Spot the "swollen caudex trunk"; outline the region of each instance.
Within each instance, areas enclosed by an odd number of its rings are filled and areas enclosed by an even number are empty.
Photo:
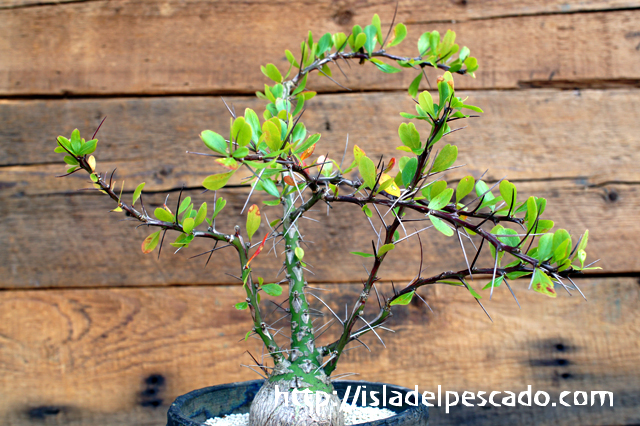
[[[257,394],[252,403],[250,410],[249,426],[344,426],[344,417],[340,407],[340,399],[333,393],[333,387],[328,378],[322,372],[322,377],[314,377],[316,384],[314,385],[305,381],[303,377],[287,375],[272,376],[263,386]]]

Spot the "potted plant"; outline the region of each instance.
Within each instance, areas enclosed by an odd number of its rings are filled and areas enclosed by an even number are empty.
[[[351,34],[325,34],[316,41],[310,31],[297,56],[287,49],[288,71],[284,74],[272,63],[260,68],[273,83],[256,95],[266,103],[262,118],[250,108],[239,114],[229,107],[231,121],[228,137],[207,129],[200,134],[214,165],[225,170],[207,177],[202,184],[210,192],[211,201],[197,206],[181,193],[175,203],[166,202],[152,211],[142,203],[143,182],[135,189],[131,202],[125,201],[110,174],[98,172],[95,155],[98,139],[84,140],[76,128],[68,139],[60,135],[56,152],[65,154],[68,175],[84,170],[96,189],[115,200],[115,210],[156,230],[142,241],[142,252],[162,251],[169,230],[178,235],[170,244],[178,250],[186,249],[196,237],[213,241],[213,247],[208,253],[208,263],[216,251],[228,247],[238,253],[238,274],[247,296],[234,307],[248,312],[254,324],[245,337],[256,335],[264,344],[270,362],[256,359],[256,365],[268,375],[266,382],[243,384],[242,392],[257,391],[250,408],[251,426],[290,424],[342,425],[344,421],[330,376],[350,344],[362,345],[361,336],[380,332],[394,311],[410,303],[421,286],[440,284],[458,286],[468,292],[484,310],[470,279],[487,275],[489,297],[502,283],[515,297],[508,281],[528,276],[530,289],[555,298],[557,285],[568,291],[579,290],[569,275],[590,268],[585,266],[588,231],[575,242],[564,228],[551,232],[554,222],[540,218],[547,204],[544,198],[519,199],[515,184],[503,179],[491,186],[469,175],[450,186],[441,175],[455,166],[458,148],[444,142],[454,122],[483,111],[456,96],[453,74],[473,76],[479,66],[467,47],[459,47],[451,30],[441,37],[437,30],[420,35],[416,57],[395,56],[386,50],[403,42],[408,30],[399,22],[384,37],[379,17],[375,14],[369,26],[354,26]],[[408,121],[400,125],[396,142],[399,158],[370,158],[362,147],[353,146],[353,161],[345,163],[321,154],[320,134],[308,134],[301,117],[316,93],[306,89],[313,71],[333,80],[332,73],[341,69],[340,62],[371,63],[384,73],[396,73],[405,68],[418,72],[407,90],[415,104],[415,113],[400,113]],[[373,240],[351,255],[363,257],[368,263],[362,290],[345,318],[341,318],[308,285],[304,275],[307,268],[301,220],[316,205],[331,207],[347,203],[373,230]],[[453,238],[466,262],[466,268],[423,277],[421,265],[417,277],[385,296],[375,286],[387,254],[408,239],[415,239],[417,251],[429,230]],[[237,182],[240,176],[248,186],[242,222],[233,229],[218,229],[216,219],[225,209],[224,188],[230,181]],[[319,344],[312,320],[311,302],[326,307],[342,329],[336,341]],[[290,335],[283,343],[279,327],[265,322],[260,296],[279,297],[287,286],[285,302],[277,303],[289,323]],[[281,262],[286,279],[253,276],[252,266],[267,259],[260,253],[276,249],[276,262]],[[323,409],[281,403],[299,391],[329,397]],[[212,391],[204,390],[178,400],[192,412],[198,411],[197,403],[211,404]],[[427,67],[442,73],[437,79],[437,92],[418,91]],[[477,265],[483,249],[491,254],[491,264]],[[250,202],[256,192],[267,195],[262,206]],[[253,239],[260,226],[268,230],[261,240]],[[419,231],[407,230],[409,222],[422,222]],[[426,422],[426,411],[412,421]],[[272,220],[265,228],[264,209]]]

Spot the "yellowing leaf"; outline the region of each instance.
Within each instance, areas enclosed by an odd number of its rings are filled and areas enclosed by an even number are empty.
[[[259,228],[261,221],[260,210],[257,204],[253,204],[248,211],[246,225],[246,229],[250,240]]]
[[[354,147],[354,155],[356,163],[357,164],[359,165],[360,160],[364,157],[366,157],[366,152],[356,145]]]
[[[229,179],[236,171],[231,171],[225,173],[208,176],[203,182],[204,187],[209,190],[217,190],[225,186]]]
[[[154,249],[157,245],[159,241],[160,233],[160,231],[157,231],[146,237],[142,244],[142,252],[146,254],[147,254],[154,250]]]
[[[96,160],[94,156],[92,154],[88,159],[87,161],[93,173],[94,170],[95,172],[96,166]]]
[[[230,170],[236,170],[240,167],[238,163],[235,159],[231,158],[220,158],[215,160],[217,163]]]
[[[385,191],[389,194],[396,197],[400,197],[401,193],[400,188],[396,184],[394,180],[389,174],[383,173],[380,179],[380,188]],[[386,183],[390,181],[390,183]]]
[[[550,278],[543,272],[538,269],[535,269],[532,285],[534,291],[547,295],[547,296],[555,298],[557,294],[554,288],[554,285]]]
[[[386,253],[394,249],[395,247],[396,246],[392,243],[388,243],[390,244],[386,244],[379,248],[378,253],[378,257],[380,257]]]

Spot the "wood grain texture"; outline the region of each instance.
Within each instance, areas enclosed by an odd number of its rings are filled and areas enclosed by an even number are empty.
[[[63,424],[77,426],[162,425],[167,407],[178,394],[210,385],[256,378],[256,374],[238,365],[251,362],[245,350],[261,354],[259,341],[240,342],[250,325],[246,313],[234,310],[232,304],[242,299],[242,289],[236,287],[201,287],[86,290],[0,291],[0,388],[4,390],[0,410],[5,425]],[[513,285],[522,305],[521,311],[502,287],[487,304],[495,322],[491,324],[469,295],[459,289],[436,287],[421,291],[435,312],[431,313],[421,302],[397,310],[393,320],[397,334],[383,334],[389,349],[384,350],[374,337],[365,337],[373,352],[360,349],[348,352],[338,372],[360,372],[359,379],[392,383],[436,392],[439,384],[443,391],[524,391],[528,385],[556,396],[561,390],[606,390],[614,392],[614,409],[595,407],[497,408],[487,409],[459,407],[448,415],[435,408],[431,424],[511,425],[516,424],[557,425],[632,424],[637,421],[639,344],[640,317],[637,308],[640,289],[635,279],[580,280],[589,302],[560,293],[556,301],[526,290],[527,282]],[[325,297],[338,312],[357,295],[357,288],[329,286]]]
[[[368,8],[360,13],[353,3],[294,2],[287,5],[287,25],[282,25],[282,7],[263,7],[263,3],[148,1],[92,1],[59,4],[51,7],[35,7],[0,10],[0,57],[7,58],[0,64],[0,96],[67,95],[252,93],[263,88],[264,79],[258,66],[272,61],[285,68],[282,54],[287,47],[294,52],[309,28],[318,36],[325,32],[348,31],[355,22],[366,26],[375,10]],[[639,58],[636,51],[640,11],[626,10],[597,13],[519,16],[485,20],[449,21],[464,7],[442,2],[437,9],[448,8],[450,12],[439,15],[430,8],[440,2],[416,2],[402,8],[401,16],[409,23],[409,39],[396,53],[414,55],[416,39],[422,32],[435,29],[443,32],[450,28],[457,32],[460,43],[469,46],[481,65],[477,79],[459,78],[458,88],[512,88],[552,80],[562,83],[612,81],[634,85],[640,74]],[[364,70],[350,70],[347,85],[353,89],[405,89],[414,77],[413,71],[390,76],[381,74],[371,66]],[[317,78],[310,86],[322,91],[343,90],[326,79]],[[490,4],[488,15],[495,15],[507,2],[483,2],[473,9],[480,11]],[[534,10],[557,9],[559,2],[544,6],[533,6]],[[383,19],[389,22],[393,5],[389,4]],[[525,9],[537,2],[519,3],[517,7]]]
[[[468,0],[464,2],[459,1],[449,4],[431,1],[404,0],[398,7],[398,17],[405,21],[414,19],[416,13],[423,13],[428,12],[439,19],[428,18],[434,20],[440,19],[456,20],[482,19],[516,15],[548,14],[561,13],[574,13],[582,11],[601,11],[636,8],[640,5],[636,0],[622,0],[552,1],[538,2],[534,0],[521,0],[517,2],[502,0]],[[376,12],[383,18],[393,16],[396,3],[376,4],[346,0],[341,2],[334,18],[339,21],[347,20],[359,15],[371,15]],[[102,0],[0,0],[0,8],[15,8],[29,6],[53,6],[64,3],[95,1]],[[332,5],[328,0],[298,2],[287,0],[279,4],[290,6],[303,2],[307,7],[315,7],[319,13]],[[272,2],[255,0],[239,6],[248,10],[269,7]],[[219,2],[230,6],[234,3],[228,0]]]
[[[162,97],[155,98],[72,100],[0,101],[0,196],[53,194],[85,187],[86,177],[79,174],[63,179],[51,178],[67,170],[59,154],[54,154],[55,137],[60,134],[68,136],[76,126],[89,138],[102,118],[108,117],[98,135],[100,142],[96,155],[100,172],[118,167],[117,178],[125,180],[125,191],[131,191],[143,180],[148,191],[167,191],[184,185],[197,188],[207,175],[223,170],[209,158],[186,154],[185,151],[208,152],[197,135],[207,128],[228,135],[229,114],[218,97]],[[630,112],[640,109],[640,90],[590,90],[566,91],[540,89],[517,91],[463,91],[459,94],[486,111],[478,118],[455,122],[465,130],[446,136],[445,141],[459,146],[459,163],[467,166],[447,173],[448,179],[458,179],[469,174],[479,176],[486,171],[489,181],[506,177],[512,180],[550,179],[576,179],[576,184],[587,187],[612,182],[640,182],[638,139],[640,124]],[[303,119],[310,133],[322,133],[317,155],[328,153],[340,161],[348,135],[349,141],[346,164],[353,158],[352,147],[357,144],[372,157],[399,157],[397,128],[405,119],[399,116],[399,111],[412,111],[413,103],[405,93],[326,94],[311,101]],[[225,100],[241,114],[247,106],[262,114],[263,103],[252,97],[229,97]]]
[[[0,265],[0,286],[4,288],[110,286],[186,284],[227,284],[235,281],[224,272],[238,275],[237,256],[230,248],[216,252],[210,265],[205,269],[205,256],[192,261],[186,258],[211,249],[212,243],[197,241],[177,255],[173,255],[170,245],[165,245],[160,262],[154,255],[143,255],[140,250],[141,241],[153,231],[143,228],[134,229],[137,223],[120,222],[120,214],[107,212],[115,206],[106,197],[82,193],[41,197],[8,197],[0,205],[0,216],[4,218],[0,236],[5,243],[0,246],[0,257],[7,260]],[[635,185],[611,185],[589,189],[570,181],[519,183],[518,194],[523,198],[533,194],[547,198],[548,202],[544,217],[555,219],[556,227],[568,229],[576,238],[586,229],[590,229],[589,260],[601,259],[600,265],[608,272],[638,272],[636,254],[640,249],[638,239],[629,236],[636,234],[635,213],[640,206],[639,186]],[[306,248],[306,257],[315,275],[306,274],[309,282],[359,282],[364,276],[361,257],[346,254],[352,251],[369,251],[373,240],[377,239],[362,212],[356,206],[340,205],[334,208],[327,220],[323,206],[309,216],[323,222],[303,221],[300,226],[306,240],[312,242]],[[448,239],[430,228],[422,236],[426,273],[434,275],[446,270],[464,268],[464,258],[455,239]],[[420,262],[420,252],[414,237],[391,252],[380,274],[381,279],[404,282],[416,276]],[[246,191],[229,191],[225,197],[229,202],[223,216],[217,223],[217,229],[231,234],[235,224],[244,228],[245,218],[238,215],[246,199]],[[256,259],[254,272],[268,280],[274,280],[283,258],[274,259],[272,252]],[[143,197],[150,211],[164,202],[165,194],[159,193]],[[213,202],[213,195],[188,190],[198,206],[204,201]],[[262,206],[262,211],[270,221],[277,216],[276,207]],[[262,238],[267,227],[265,219],[255,239]],[[430,224],[412,223],[407,230],[419,229]],[[176,203],[178,194],[174,192],[168,202],[172,206]],[[488,256],[482,263],[493,267],[493,262]],[[177,237],[169,232],[166,244]],[[473,248],[467,243],[467,253],[473,253]],[[261,203],[256,196],[252,202]]]

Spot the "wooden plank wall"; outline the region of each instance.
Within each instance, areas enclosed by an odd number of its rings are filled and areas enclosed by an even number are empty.
[[[253,2],[177,0],[0,0],[0,241],[0,418],[3,425],[162,425],[170,402],[178,395],[199,387],[257,377],[239,364],[250,362],[244,351],[260,352],[258,341],[240,342],[250,325],[245,314],[230,307],[242,298],[241,290],[225,272],[233,272],[233,255],[222,252],[213,266],[166,252],[159,261],[138,251],[147,231],[119,221],[107,199],[77,189],[87,185],[82,178],[54,179],[64,169],[53,149],[54,137],[78,127],[86,134],[108,115],[100,134],[99,169],[117,168],[127,193],[146,180],[146,204],[159,206],[168,192],[174,200],[181,185],[199,202],[211,199],[196,188],[213,169],[204,159],[183,154],[200,148],[197,135],[203,129],[225,130],[229,120],[220,95],[237,108],[261,108],[252,94],[265,83],[258,66],[270,62],[284,64],[283,49],[294,50],[307,32],[348,31],[354,23],[367,24],[376,12],[388,26],[396,2],[369,0]],[[591,229],[589,258],[600,258],[603,271],[578,281],[590,301],[562,294],[554,301],[526,290],[528,282],[514,284],[522,310],[501,290],[486,304],[495,322],[490,323],[468,294],[452,288],[431,288],[422,292],[434,312],[419,303],[398,311],[394,319],[397,334],[386,336],[387,349],[370,339],[373,352],[350,351],[339,372],[358,371],[360,379],[456,391],[525,390],[528,384],[557,398],[560,391],[614,391],[614,407],[458,407],[449,414],[434,408],[431,425],[640,425],[640,340],[638,234],[640,136],[640,1],[634,0],[451,0],[402,0],[397,19],[408,24],[409,38],[399,52],[409,52],[422,31],[453,29],[482,64],[476,79],[457,77],[455,87],[486,111],[482,118],[468,123],[468,128],[449,137],[461,150],[459,162],[467,166],[447,175],[453,181],[467,174],[517,181],[521,196],[540,195],[548,199],[548,216],[573,233]],[[348,71],[350,93],[315,75],[310,85],[321,93],[304,115],[308,129],[322,133],[326,149],[340,157],[346,137],[374,155],[392,155],[401,111],[413,108],[404,90],[414,74],[384,75],[355,65]],[[337,208],[328,219],[328,227],[305,222],[307,236],[316,243],[306,251],[316,274],[308,280],[329,290],[326,298],[338,312],[355,297],[363,272],[360,261],[337,254],[360,249],[372,234],[348,208]],[[425,263],[432,272],[461,266],[459,247],[431,233],[425,240]],[[411,246],[396,249],[383,273],[383,291],[390,291],[388,282],[405,282],[416,274],[420,259]],[[228,194],[231,215],[220,226],[233,227],[247,192],[236,188]],[[260,265],[260,274],[273,278],[279,266]]]

